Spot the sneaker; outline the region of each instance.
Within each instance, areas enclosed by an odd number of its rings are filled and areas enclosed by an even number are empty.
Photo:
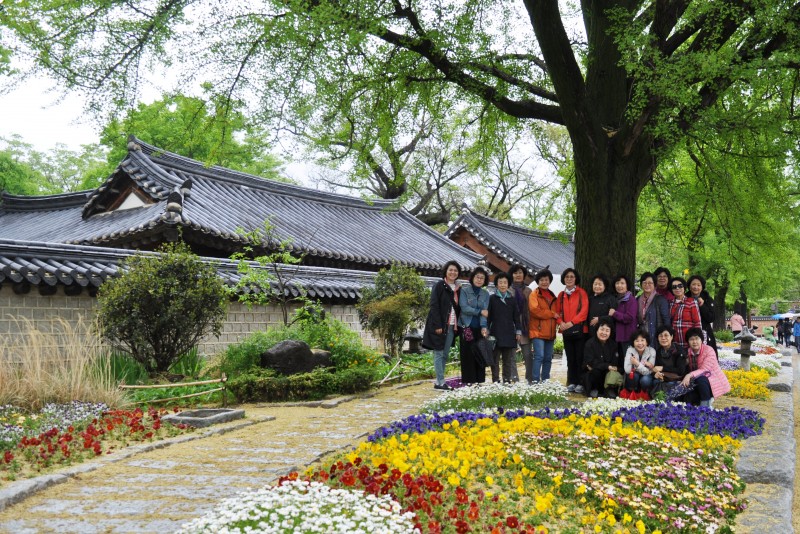
[[[598,390],[591,390],[590,395],[590,397],[594,399],[598,398],[599,394]]]
[[[434,389],[438,390],[442,390],[449,391],[454,389],[446,383],[444,384],[436,384],[434,385]]]
[[[611,399],[615,399],[619,396],[618,395],[616,390],[612,388],[607,388],[604,392],[604,396],[607,398]]]
[[[567,387],[568,394],[569,393],[575,393],[576,391],[576,386],[573,384],[569,384]]]
[[[574,391],[577,394],[581,394],[585,392],[585,390],[583,386],[581,385],[576,385]]]

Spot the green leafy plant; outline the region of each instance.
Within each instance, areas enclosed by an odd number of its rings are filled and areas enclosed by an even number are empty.
[[[722,342],[729,342],[733,341],[734,336],[732,331],[727,330],[723,330],[719,331],[714,331],[714,335],[717,341]]]
[[[368,390],[376,377],[376,369],[364,366],[337,372],[324,369],[316,369],[308,373],[302,373],[289,376],[280,375],[273,370],[256,368],[229,381],[228,388],[236,397],[239,402],[310,400],[323,398],[331,394],[353,393]]]
[[[394,263],[389,269],[381,270],[375,278],[374,287],[367,287],[362,290],[362,298],[356,306],[362,326],[377,334],[383,340],[385,349],[389,354],[395,357],[401,352],[405,334],[409,326],[423,320],[428,310],[430,295],[421,277],[414,269]]]
[[[181,355],[170,368],[170,372],[176,374],[191,377],[198,377],[201,373],[205,364],[203,357],[198,352],[197,346],[186,353]]]
[[[161,247],[159,255],[137,254],[124,261],[121,275],[106,281],[100,289],[98,315],[104,337],[110,342],[113,348],[128,353],[150,372],[164,373],[183,354],[196,347],[202,338],[212,333],[218,336],[225,318],[228,292],[212,266],[205,264],[183,244],[168,244]]]
[[[112,352],[106,355],[111,371],[113,377],[116,382],[128,384],[141,384],[146,382],[149,377],[148,373],[142,364],[135,360],[128,354],[120,352]]]
[[[238,282],[230,290],[239,301],[251,307],[255,304],[259,305],[278,304],[281,309],[284,326],[289,324],[289,304],[300,302],[305,307],[309,302],[304,289],[294,278],[297,272],[297,267],[302,261],[304,254],[295,257],[291,239],[281,239],[277,236],[275,226],[268,220],[263,223],[263,227],[248,231],[238,227],[237,231],[247,242],[242,251],[231,255],[231,259],[237,262],[237,269],[241,276]],[[299,291],[299,295],[293,297],[290,286]]]

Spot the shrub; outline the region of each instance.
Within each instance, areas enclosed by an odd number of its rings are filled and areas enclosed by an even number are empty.
[[[169,244],[162,247],[159,255],[134,255],[124,262],[121,276],[107,280],[100,288],[98,315],[104,335],[115,349],[129,353],[150,372],[166,372],[179,356],[190,351],[205,336],[212,333],[219,336],[226,311],[226,289],[212,266],[204,264],[183,244]]]
[[[332,393],[354,393],[369,389],[376,376],[374,369],[362,366],[339,372],[323,369],[316,369],[311,372],[287,376],[281,375],[270,369],[255,368],[229,381],[227,387],[234,394],[239,402],[271,402],[320,399]]]
[[[715,338],[718,342],[729,342],[733,341],[734,335],[730,330],[723,330],[714,332]]]
[[[377,334],[383,341],[386,352],[396,357],[401,351],[405,333],[410,325],[421,322],[427,314],[430,298],[430,294],[419,274],[412,268],[394,264],[388,269],[381,270],[376,277],[374,287],[367,287],[362,290],[362,298],[356,306],[362,326]]]
[[[298,319],[293,325],[271,328],[265,332],[257,332],[249,336],[239,344],[229,346],[220,359],[220,371],[226,373],[229,378],[233,378],[259,365],[261,354],[279,342],[290,339],[304,341],[311,347],[330,351],[333,364],[339,370],[365,365],[372,366],[377,363],[378,358],[374,351],[364,346],[359,335],[337,319],[329,317],[323,319],[310,317]]]

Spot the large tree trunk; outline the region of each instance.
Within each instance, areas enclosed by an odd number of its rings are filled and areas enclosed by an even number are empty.
[[[624,147],[605,131],[601,131],[599,135],[594,136],[591,143],[585,143],[586,136],[582,140],[587,150],[575,150],[576,186],[576,233],[575,238],[576,268],[587,282],[594,274],[601,273],[609,277],[619,274],[627,275],[632,281],[635,274],[635,260],[638,199],[642,189],[652,174],[655,160],[649,152],[649,139],[642,138],[632,147]]]

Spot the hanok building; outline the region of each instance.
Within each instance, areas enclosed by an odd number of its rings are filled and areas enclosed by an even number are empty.
[[[3,194],[0,206],[0,335],[16,332],[18,319],[29,319],[38,324],[60,318],[70,321],[93,315],[95,291],[107,277],[116,275],[121,260],[137,251],[152,251],[161,243],[181,239],[206,261],[213,262],[224,280],[233,285],[237,280],[236,265],[227,258],[251,242],[242,232],[263,229],[266,221],[271,227],[272,239],[289,244],[293,254],[302,259],[300,266],[290,266],[295,293],[301,285],[312,298],[318,298],[332,314],[360,331],[354,306],[362,287],[372,284],[376,272],[395,263],[411,267],[426,277],[438,277],[446,261],[456,260],[466,271],[482,258],[427,227],[408,212],[385,201],[369,201],[268,180],[219,167],[207,167],[202,163],[170,153],[131,138],[127,155],[104,184],[95,190],[57,195],[28,197]],[[213,353],[268,325],[281,322],[277,307],[248,307],[232,302],[223,335],[201,347],[202,352]]]
[[[521,264],[527,271],[526,281],[530,284],[535,273],[547,266],[557,280],[564,269],[574,266],[574,239],[570,234],[539,232],[484,216],[477,213],[464,206],[458,219],[452,223],[444,235],[460,245],[469,249],[485,257],[485,262],[493,272],[507,272],[513,264]]]

